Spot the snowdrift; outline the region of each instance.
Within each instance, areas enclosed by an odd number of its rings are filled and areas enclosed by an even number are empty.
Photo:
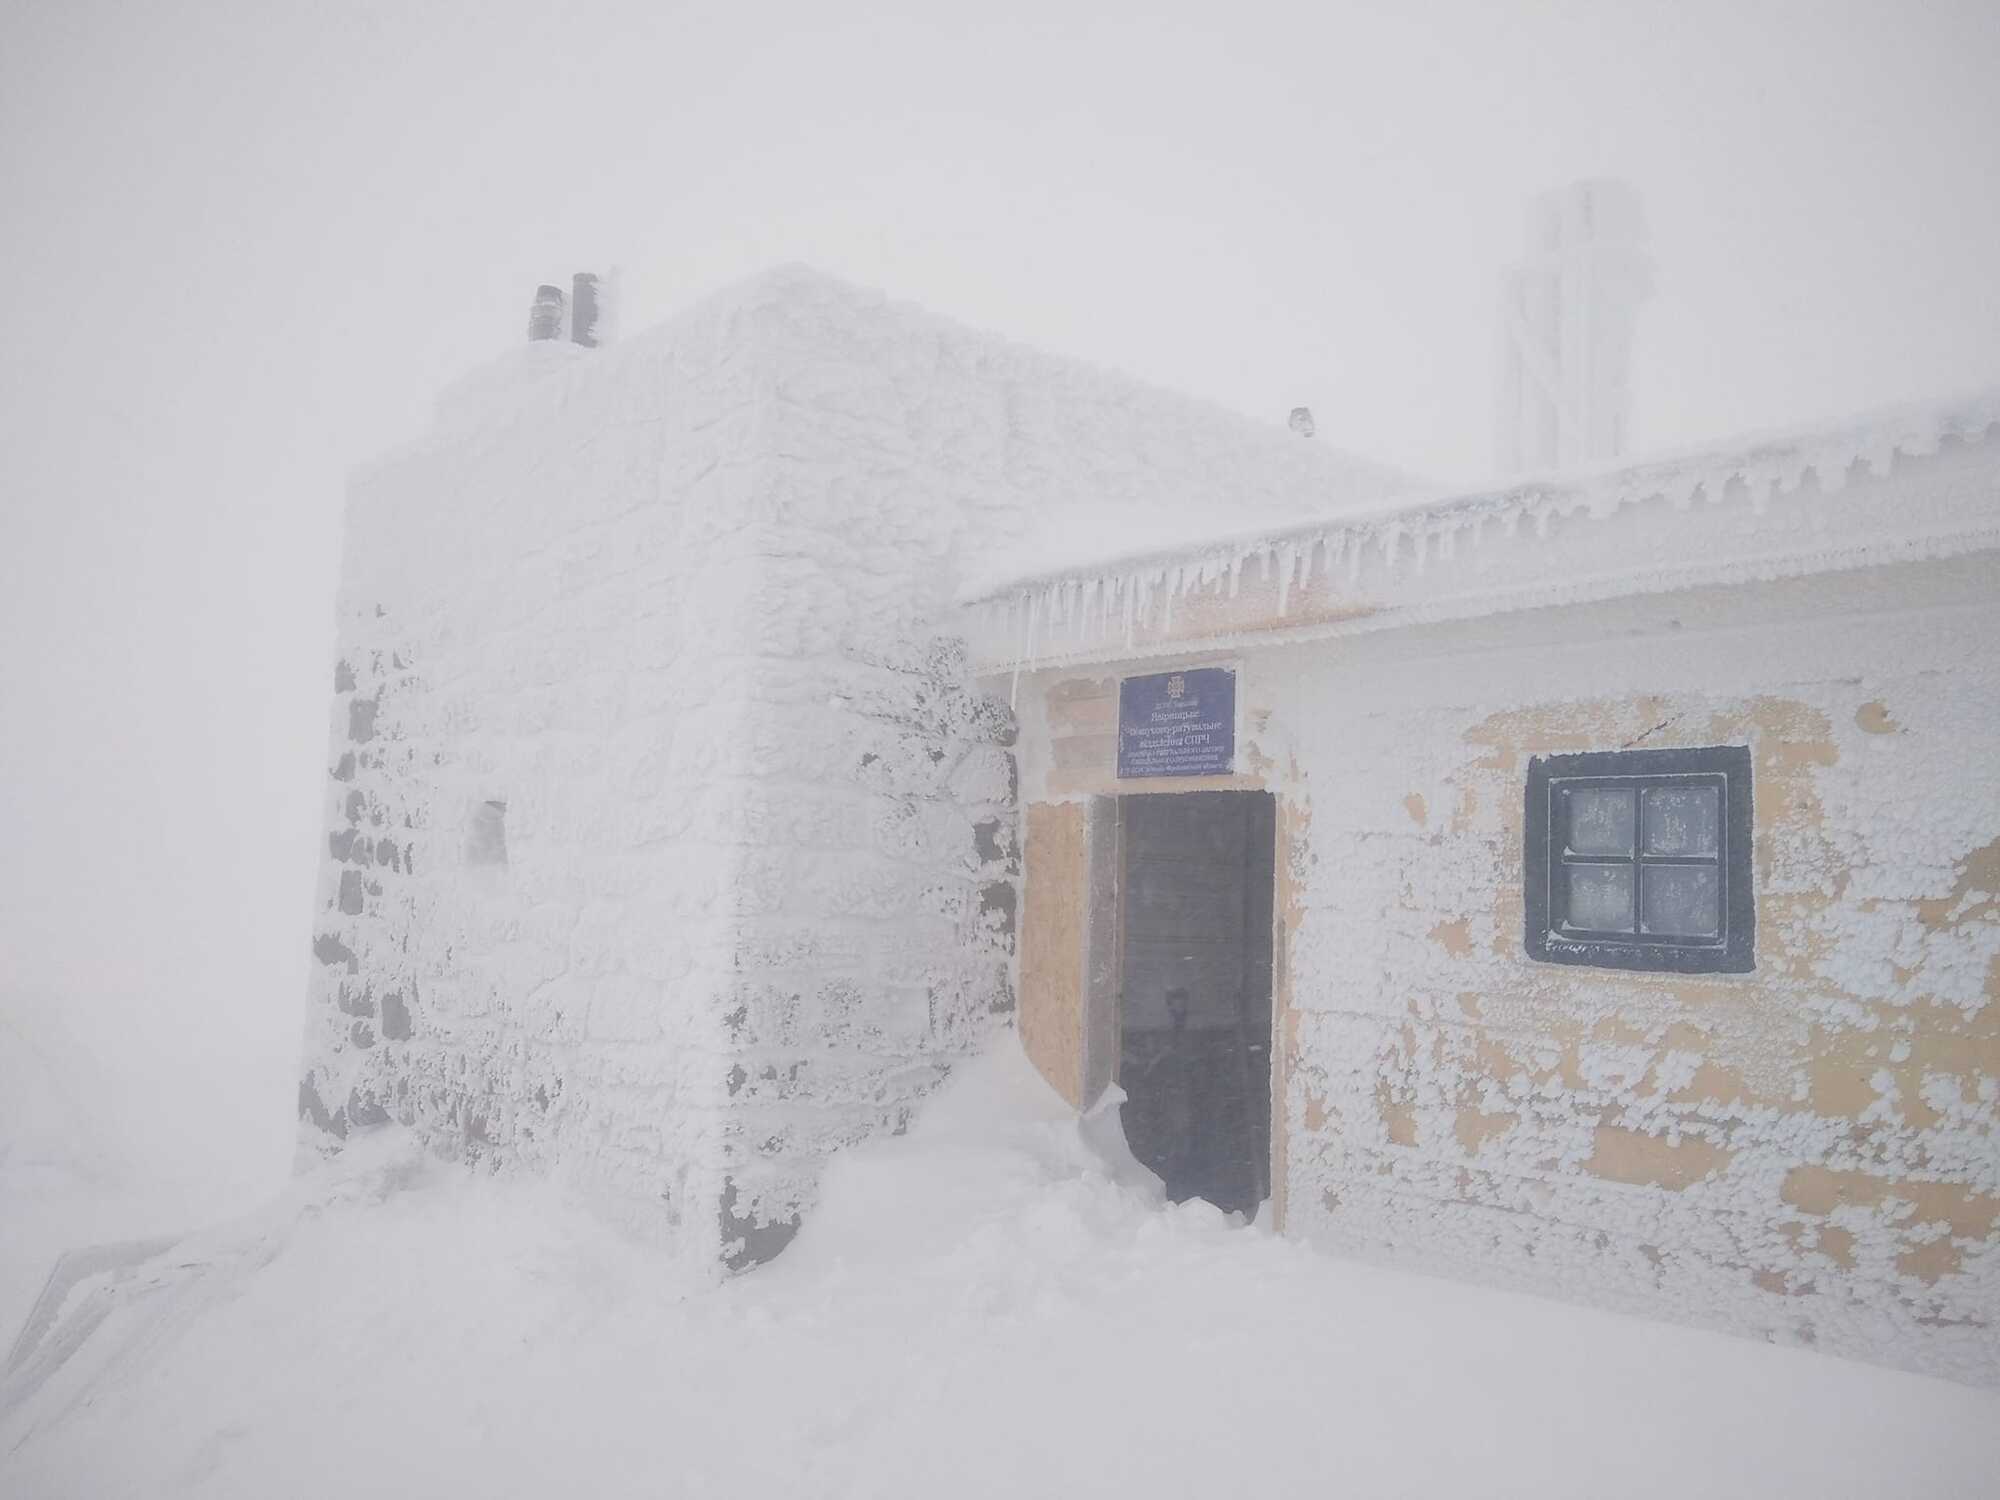
[[[780,1260],[716,1289],[690,1293],[642,1249],[567,1206],[550,1186],[474,1175],[426,1160],[405,1137],[383,1133],[253,1217],[192,1237],[140,1264],[78,1281],[42,1345],[72,1335],[64,1359],[10,1372],[0,1402],[0,1493],[25,1496],[669,1495],[1018,1496],[1057,1494],[1577,1495],[1986,1495],[2000,1459],[2000,1396],[1894,1372],[1326,1258],[1197,1203],[1172,1207],[1124,1149],[1111,1107],[1077,1122],[1007,1039],[953,1079],[908,1134],[843,1153],[827,1177],[822,1208]]]

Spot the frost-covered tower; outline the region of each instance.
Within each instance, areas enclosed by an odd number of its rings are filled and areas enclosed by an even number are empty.
[[[1588,180],[1539,197],[1530,208],[1527,257],[1507,273],[1502,287],[1496,454],[1499,473],[1543,472],[1611,461],[1629,449],[1631,359],[1637,310],[1650,289],[1650,263],[1644,248],[1644,222],[1637,196],[1627,184],[1611,180]]]
[[[1012,714],[975,688],[947,614],[968,568],[1029,535],[1158,533],[1227,489],[1239,513],[1270,522],[1383,491],[1384,474],[1194,401],[980,335],[801,270],[753,279],[648,334],[595,351],[558,338],[533,341],[447,395],[427,436],[358,475],[349,496],[313,992],[298,1103],[308,1155],[394,1118],[445,1154],[550,1175],[702,1272],[774,1254],[811,1204],[819,1165],[832,1149],[900,1124],[959,1056],[1010,1019],[1017,876]]]

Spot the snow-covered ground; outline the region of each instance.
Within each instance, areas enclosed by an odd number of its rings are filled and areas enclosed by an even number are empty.
[[[2000,1396],[1883,1369],[1333,1260],[1197,1205],[1163,1207],[1103,1120],[1077,1125],[1006,1039],[956,1079],[909,1135],[852,1151],[834,1163],[819,1213],[784,1257],[747,1277],[689,1294],[639,1248],[564,1205],[550,1187],[478,1177],[424,1160],[394,1135],[374,1139],[256,1215],[198,1235],[144,1266],[99,1329],[39,1388],[0,1384],[0,1494],[39,1499],[133,1496],[951,1496],[1308,1494],[1330,1496],[1991,1496],[2000,1470]],[[8,1178],[0,1223],[28,1208]]]

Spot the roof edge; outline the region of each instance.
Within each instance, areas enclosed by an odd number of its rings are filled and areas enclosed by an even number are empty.
[[[970,580],[957,597],[961,608],[1006,605],[1058,586],[1104,583],[1182,567],[1208,573],[1220,560],[1231,572],[1260,559],[1270,562],[1323,545],[1345,553],[1376,541],[1392,553],[1405,536],[1421,551],[1426,541],[1498,520],[1511,532],[1524,518],[1544,533],[1552,519],[1584,514],[1595,520],[1632,507],[1663,503],[1686,510],[1698,495],[1717,503],[1732,482],[1742,483],[1754,513],[1761,514],[1772,496],[1793,493],[1812,475],[1824,494],[1843,489],[1857,463],[1885,478],[1900,459],[1935,455],[1947,441],[1982,445],[2000,423],[2000,387],[1958,397],[1886,408],[1835,423],[1743,434],[1723,442],[1599,469],[1524,478],[1496,488],[1434,493],[1289,526],[1224,532],[1199,542],[1133,551],[1032,572]]]

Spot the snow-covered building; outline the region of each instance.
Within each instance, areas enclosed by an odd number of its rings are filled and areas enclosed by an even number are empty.
[[[1079,1110],[1123,1085],[1126,1134],[1173,1191],[1248,1210],[1326,1248],[1820,1347],[1977,1381],[2000,1382],[2000,667],[2000,400],[1958,403],[1587,476],[1445,499],[1314,439],[979,334],[802,271],[779,272],[723,294],[655,332],[599,350],[534,343],[449,395],[429,436],[358,477],[350,502],[316,974],[299,1105],[310,1150],[394,1117],[447,1153],[555,1176],[704,1275],[774,1255],[809,1210],[828,1153],[901,1122],[955,1061],[1006,1029]]]

